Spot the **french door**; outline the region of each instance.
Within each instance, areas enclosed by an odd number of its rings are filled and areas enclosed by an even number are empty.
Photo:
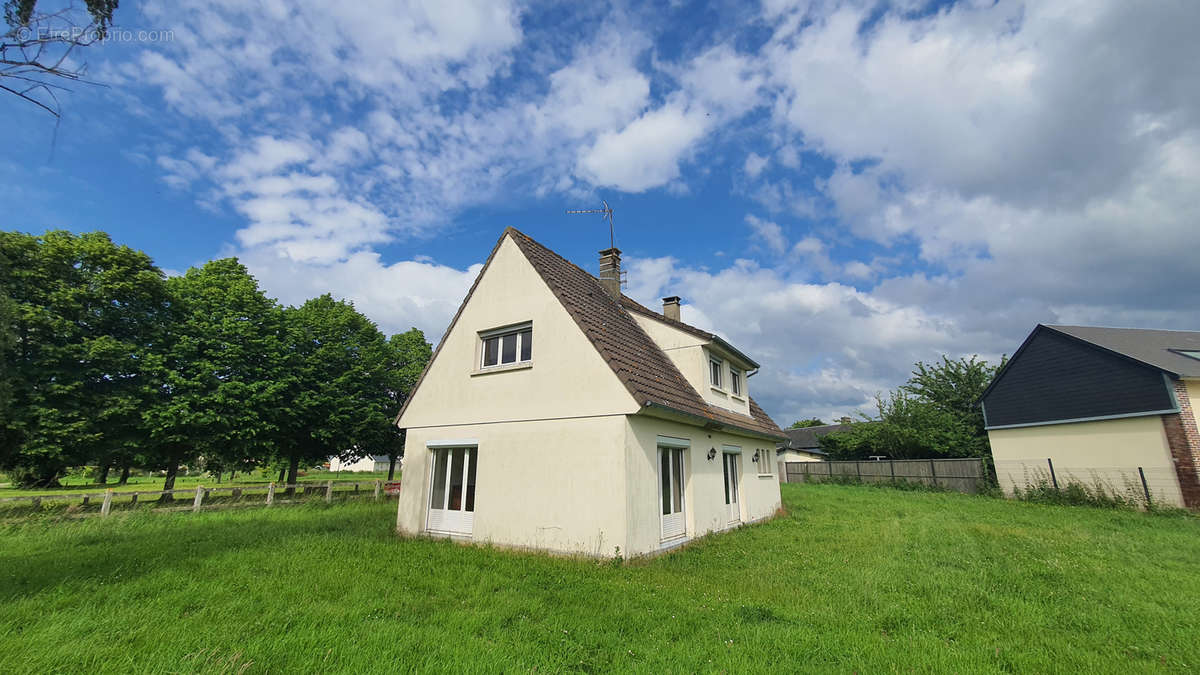
[[[740,455],[732,453],[723,453],[723,470],[725,497],[728,514],[728,523],[740,522],[741,514],[738,491],[738,460]]]
[[[683,449],[660,447],[659,455],[660,491],[662,540],[682,537],[687,532],[684,514],[684,494],[683,465],[684,453]]]
[[[433,450],[433,465],[427,526],[427,531],[467,535],[472,534],[475,500],[477,448],[446,448]]]

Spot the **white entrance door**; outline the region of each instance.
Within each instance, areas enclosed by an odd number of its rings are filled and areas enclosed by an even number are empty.
[[[684,513],[683,449],[659,447],[659,463],[662,524],[662,540],[685,536],[686,528]]]
[[[433,532],[470,535],[473,529],[477,448],[446,448],[434,450],[427,530]]]
[[[723,453],[723,458],[725,501],[728,512],[728,523],[740,522],[741,514],[738,491],[738,454],[730,453]]]

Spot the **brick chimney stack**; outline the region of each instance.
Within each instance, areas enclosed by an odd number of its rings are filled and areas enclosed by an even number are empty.
[[[598,279],[606,291],[615,299],[619,301],[621,296],[621,285],[620,250],[616,248],[611,248],[600,251]]]
[[[679,296],[671,296],[662,298],[663,306],[663,315],[665,318],[677,321],[681,321],[680,314],[680,304],[681,300]]]

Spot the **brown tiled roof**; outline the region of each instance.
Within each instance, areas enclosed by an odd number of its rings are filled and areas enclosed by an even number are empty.
[[[640,405],[660,407],[716,423],[781,439],[785,435],[751,397],[750,402],[751,417],[708,405],[668,357],[625,309],[634,306],[650,311],[624,296],[620,305],[607,293],[595,277],[514,228],[504,231],[517,245],[586,336]],[[703,337],[713,339],[712,334],[680,324]]]

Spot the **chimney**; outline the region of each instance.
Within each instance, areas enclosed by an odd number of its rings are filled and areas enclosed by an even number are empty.
[[[681,300],[679,296],[671,296],[662,298],[663,306],[663,316],[668,319],[680,321],[680,304]]]
[[[621,294],[620,250],[616,248],[612,248],[599,251],[599,281],[606,291],[615,299],[620,300]]]
[[[853,423],[852,417],[844,416],[839,419],[839,423],[843,425],[848,425]]]

